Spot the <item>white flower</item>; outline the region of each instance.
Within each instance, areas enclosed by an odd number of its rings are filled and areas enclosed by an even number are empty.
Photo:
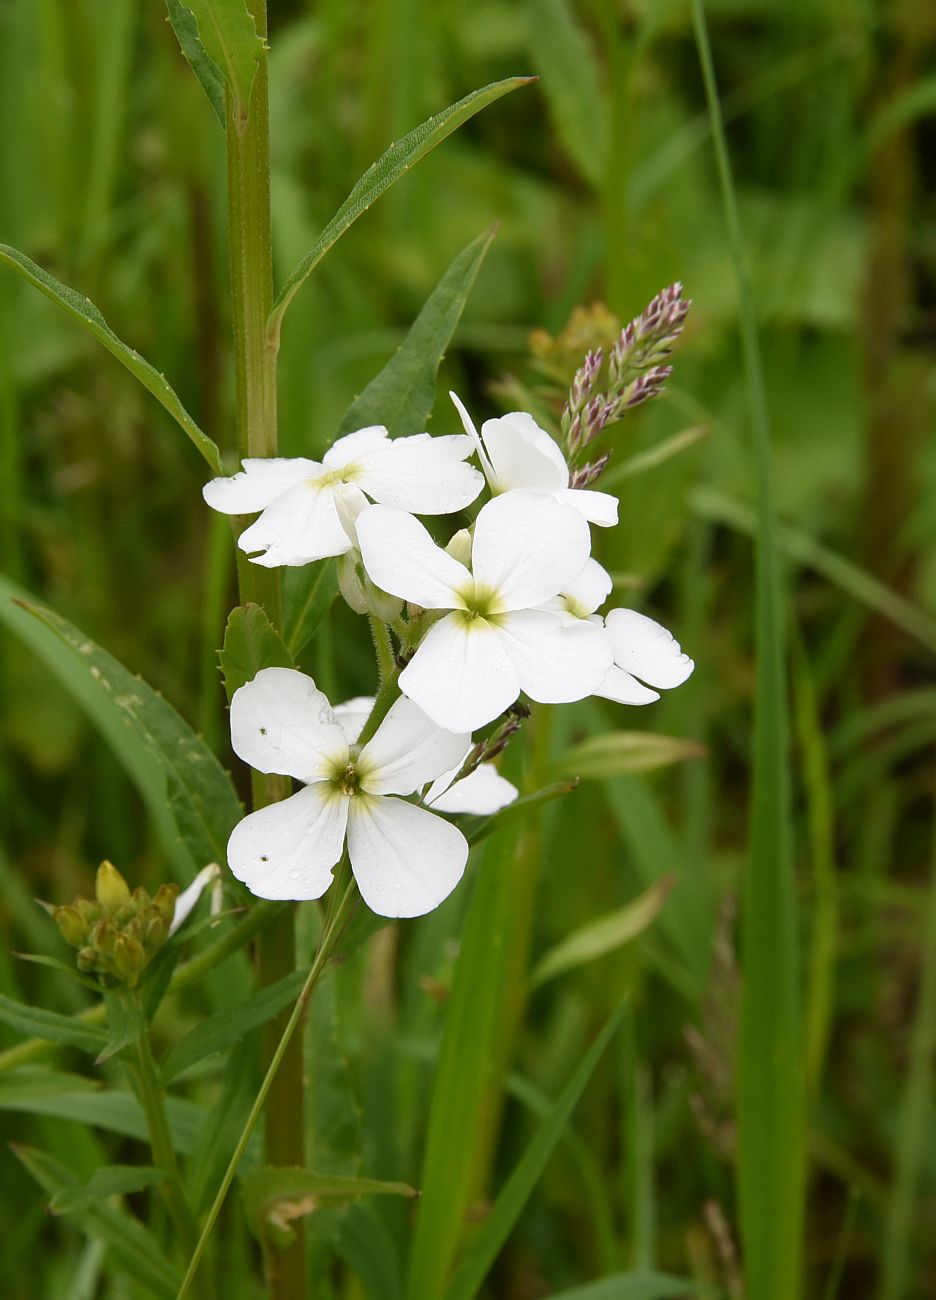
[[[464,460],[473,453],[471,440],[461,435],[433,437],[425,433],[391,440],[385,427],[373,425],[338,439],[319,462],[304,458],[245,459],[242,472],[227,478],[216,478],[203,487],[203,497],[214,510],[233,515],[262,511],[259,518],[239,536],[238,545],[262,566],[300,565],[348,551],[352,545],[339,519],[335,503],[336,492],[343,484],[354,484],[373,499],[384,504],[424,514],[445,514],[462,509],[474,500],[483,487],[483,477]]]
[[[237,754],[258,771],[292,776],[305,785],[297,794],[246,816],[235,828],[228,843],[228,860],[233,874],[258,896],[276,899],[317,899],[327,890],[346,839],[351,868],[364,901],[377,914],[393,917],[418,916],[438,906],[458,884],[467,861],[468,844],[459,830],[440,817],[397,796],[409,796],[452,767],[464,751],[469,737],[440,729],[408,698],[397,699],[373,736],[361,749],[350,744],[328,701],[307,675],[291,669],[267,668],[235,693],[231,705],[232,744]]]
[[[471,773],[459,781],[455,780],[471,750],[470,742],[457,764],[434,781],[423,796],[423,803],[439,811],[455,814],[491,815],[515,800],[520,792],[513,784],[500,775],[492,762],[483,762]],[[356,697],[334,708],[335,717],[345,732],[349,745],[356,742],[374,704],[374,697]]]
[[[605,625],[613,648],[614,662],[596,694],[620,703],[635,705],[647,704],[660,698],[659,691],[647,688],[671,689],[683,683],[694,671],[694,661],[682,652],[679,644],[667,629],[647,616],[630,609],[612,609],[606,616]]]
[[[575,579],[588,562],[590,545],[588,525],[578,512],[538,492],[514,491],[495,498],[479,511],[471,546],[472,570],[436,545],[427,531],[412,515],[382,506],[371,506],[357,518],[358,540],[367,573],[380,588],[428,610],[453,611],[431,626],[399,680],[401,689],[442,727],[468,732],[492,720],[517,699],[521,689],[538,702],[555,703],[585,698],[601,684],[612,662],[610,644],[602,628],[539,608]]]
[[[589,521],[603,527],[617,525],[619,500],[611,494],[569,487],[569,468],[556,441],[526,412],[516,412],[483,423],[480,435],[463,404],[454,392],[449,392],[465,429],[473,440],[491,491],[496,494],[515,489],[527,488],[547,492],[557,500],[573,506]]]

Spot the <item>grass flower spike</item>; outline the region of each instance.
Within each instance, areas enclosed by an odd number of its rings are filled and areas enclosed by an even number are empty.
[[[512,491],[491,500],[479,512],[471,545],[471,569],[437,546],[423,525],[410,514],[382,506],[371,506],[357,517],[358,541],[367,573],[377,586],[427,610],[452,611],[432,625],[398,680],[402,690],[441,727],[466,733],[493,720],[525,691],[532,699],[545,703],[569,702],[594,693],[612,663],[610,644],[603,628],[540,608],[576,579],[590,559],[589,527],[580,512],[540,492]]]
[[[533,489],[550,494],[555,500],[574,507],[588,521],[603,527],[615,526],[618,521],[618,498],[610,494],[570,486],[570,470],[561,450],[553,438],[527,412],[514,412],[500,418],[484,421],[479,435],[466,409],[456,394],[449,392],[467,432],[473,441],[490,488],[495,494],[517,489]]]
[[[203,489],[204,500],[216,511],[234,516],[261,511],[260,517],[239,536],[238,545],[256,563],[267,567],[294,566],[345,553],[352,545],[336,509],[336,495],[343,486],[352,484],[377,502],[422,514],[447,514],[464,508],[477,497],[483,486],[483,477],[465,461],[474,449],[470,439],[462,435],[431,436],[425,433],[391,440],[385,427],[372,425],[338,439],[319,462],[304,458],[244,459],[242,473],[211,480]]]
[[[231,705],[231,742],[236,753],[257,771],[292,776],[305,786],[297,794],[246,816],[235,828],[228,843],[228,862],[234,874],[257,896],[274,899],[314,899],[326,892],[346,841],[352,870],[363,899],[374,912],[389,917],[419,916],[438,906],[460,882],[469,848],[463,834],[444,819],[404,799],[451,769],[464,754],[470,738],[438,728],[410,699],[397,699],[371,739],[360,750],[349,742],[327,699],[307,675],[292,669],[266,668],[234,694]]]

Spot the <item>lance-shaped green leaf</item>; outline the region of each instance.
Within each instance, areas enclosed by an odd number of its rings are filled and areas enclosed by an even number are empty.
[[[245,1207],[251,1228],[261,1240],[271,1240],[281,1248],[289,1244],[295,1236],[291,1223],[320,1209],[346,1205],[362,1197],[374,1195],[417,1196],[417,1191],[406,1183],[320,1174],[301,1168],[273,1168],[267,1167],[248,1174],[243,1185]]]
[[[515,800],[494,814],[486,817],[468,818],[461,822],[462,829],[469,843],[473,847],[504,826],[519,817],[524,817],[531,808],[550,801],[574,790],[579,784],[578,778],[569,778],[549,785]]]
[[[669,875],[663,877],[625,906],[601,917],[576,930],[545,954],[536,967],[531,977],[531,987],[535,987],[557,976],[616,950],[635,939],[649,927],[659,914],[671,889],[675,883],[675,876]]]
[[[551,1300],[675,1300],[679,1297],[692,1297],[715,1296],[721,1293],[709,1286],[694,1280],[651,1271],[637,1271],[624,1274],[616,1274],[554,1294]]]
[[[315,634],[338,594],[337,571],[334,559],[325,559],[315,564],[285,568],[283,572],[283,627],[285,644],[292,656],[298,656]]]
[[[620,1022],[623,1008],[619,1008],[611,1016],[586,1054],[499,1194],[488,1217],[465,1251],[450,1285],[445,1293],[445,1300],[473,1300],[478,1294],[488,1272],[518,1219],[564,1130],[574,1109],[603,1053]]]
[[[223,75],[231,91],[235,104],[235,116],[246,119],[251,91],[264,45],[244,0],[184,0],[197,22],[198,36],[208,56]]]
[[[174,1300],[180,1279],[154,1236],[137,1219],[113,1206],[89,1206],[80,1217],[80,1224],[86,1235],[105,1244],[113,1257],[148,1294],[160,1300]],[[15,1155],[50,1197],[78,1188],[80,1182],[69,1169],[53,1157],[41,1151],[15,1144],[12,1148]]]
[[[393,143],[363,175],[322,233],[288,278],[278,294],[268,325],[271,337],[278,338],[283,316],[298,289],[329,250],[353,223],[404,174],[460,126],[488,105],[511,91],[535,81],[536,77],[513,77],[489,85],[471,93],[418,126],[400,140]]]
[[[96,1170],[86,1184],[72,1187],[63,1187],[53,1195],[50,1205],[53,1214],[70,1214],[82,1212],[113,1196],[134,1194],[165,1181],[167,1177],[165,1171],[147,1166],[134,1166],[116,1165],[102,1167]]]
[[[197,22],[190,8],[180,0],[166,0],[169,18],[183,54],[206,94],[223,130],[225,126],[225,91],[223,74],[206,50],[199,34]]]
[[[617,731],[591,737],[571,747],[560,759],[559,770],[583,778],[606,778],[629,773],[649,771],[707,754],[706,746],[690,739],[658,735],[654,733],[634,731]]]
[[[220,453],[217,446],[200,428],[185,408],[166,378],[139,354],[120,339],[109,326],[100,311],[84,296],[60,282],[21,252],[5,244],[0,244],[0,262],[10,267],[85,327],[160,403],[189,437],[216,475],[221,473]]]
[[[219,656],[228,701],[239,687],[252,680],[261,669],[268,667],[294,667],[293,659],[261,606],[250,603],[233,609],[227,621],[223,646]]]
[[[99,1053],[107,1044],[107,1035],[101,1027],[81,1022],[73,1017],[18,1002],[4,995],[0,995],[0,1021],[24,1036],[39,1038],[79,1048],[88,1052]]]
[[[303,969],[292,973],[262,989],[243,1002],[214,1014],[198,1024],[171,1048],[160,1069],[161,1080],[164,1085],[193,1065],[210,1055],[226,1051],[254,1029],[263,1025],[296,1000],[307,976],[307,971]]]
[[[59,653],[49,653],[49,642],[43,642],[46,661],[96,721],[103,715],[107,716],[105,734],[109,739],[116,723],[130,730],[136,748],[142,747],[152,760],[150,764],[133,763],[127,770],[133,780],[154,780],[154,765],[159,798],[167,803],[179,835],[192,860],[199,868],[213,861],[224,862],[227,838],[241,815],[241,806],[231,782],[213,753],[161,696],[63,618],[44,608],[20,602],[21,606],[39,621],[58,643]],[[83,669],[76,682],[72,669],[76,661]],[[153,801],[153,790],[143,789],[144,798]],[[125,744],[117,749],[119,758],[125,753]],[[6,584],[0,579],[0,598]],[[59,670],[67,662],[69,671]]]
[[[470,243],[454,260],[424,305],[401,346],[387,364],[354,401],[344,416],[339,429],[339,435],[374,424],[385,424],[392,438],[422,432],[434,405],[438,372],[480,268],[497,230],[496,225]]]

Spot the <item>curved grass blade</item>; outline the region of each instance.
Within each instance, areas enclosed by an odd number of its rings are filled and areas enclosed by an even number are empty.
[[[655,1272],[635,1272],[605,1277],[594,1282],[555,1293],[551,1300],[675,1300],[679,1297],[691,1297],[714,1296],[718,1293],[704,1284],[692,1280]]]
[[[613,1013],[586,1054],[497,1198],[491,1212],[465,1252],[445,1296],[445,1300],[473,1300],[478,1294],[487,1274],[517,1221],[564,1130],[568,1121],[598,1062],[620,1022],[623,1012],[623,1006]]]
[[[438,372],[480,268],[497,231],[495,225],[469,244],[454,260],[427,300],[397,352],[354,401],[342,419],[338,436],[372,424],[384,424],[393,438],[423,431],[434,405]]]
[[[166,0],[169,20],[184,56],[202,87],[223,129],[226,127],[224,77],[217,65],[207,52],[199,34],[198,25],[190,8],[180,0]]]
[[[296,292],[315,267],[346,230],[384,193],[412,167],[472,116],[507,93],[536,81],[536,77],[513,77],[489,85],[471,93],[421,124],[387,149],[356,183],[351,192],[315,243],[296,267],[278,293],[268,324],[270,339],[278,340],[283,317]]]
[[[189,437],[216,475],[222,473],[219,449],[194,421],[165,377],[138,353],[122,341],[109,326],[101,313],[87,298],[60,282],[20,251],[5,244],[0,244],[0,261],[15,271],[85,327],[160,403]]]
[[[757,536],[755,598],[757,685],[755,700],[749,858],[742,899],[743,986],[738,1067],[738,1189],[747,1291],[758,1300],[796,1300],[800,1296],[805,1180],[805,1117],[793,859],[787,692],[784,665],[785,632],[777,516],[772,478],[770,426],[759,338],[702,0],[692,0],[693,24],[706,95],[729,243],[740,306],[740,325],[753,443],[757,498]]]

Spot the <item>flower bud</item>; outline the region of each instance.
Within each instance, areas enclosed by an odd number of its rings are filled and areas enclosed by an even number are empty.
[[[75,947],[80,947],[86,943],[89,925],[87,921],[75,905],[57,906],[53,912],[53,917],[65,941]]]
[[[117,927],[111,917],[105,916],[98,921],[91,932],[90,937],[91,946],[98,953],[107,958],[112,957],[118,933]]]
[[[80,914],[88,927],[92,926],[101,918],[102,912],[99,904],[83,897],[77,897],[74,901],[73,905]]]
[[[397,597],[390,595],[374,585],[365,573],[359,552],[352,550],[339,557],[336,568],[339,588],[344,599],[353,610],[360,614],[369,614],[386,623],[391,623],[400,617],[403,602]]]
[[[176,901],[179,894],[179,886],[173,883],[163,883],[158,889],[153,897],[152,904],[160,915],[166,920],[167,925],[171,923],[175,913]]]
[[[146,963],[146,960],[142,945],[138,940],[125,934],[119,934],[116,940],[113,952],[113,963],[117,974],[131,986],[135,985]]]
[[[142,886],[137,886],[133,891],[131,897],[132,904],[138,911],[149,907],[151,901],[147,890]]]
[[[100,866],[97,873],[95,892],[97,900],[102,906],[110,911],[116,911],[130,903],[130,893],[128,885],[118,870],[110,862],[105,860]]]
[[[159,912],[154,912],[149,919],[144,936],[144,946],[147,954],[151,956],[164,945],[169,935],[169,922]]]
[[[466,529],[462,529],[454,534],[445,548],[446,552],[463,565],[471,566],[472,539],[470,531]]]
[[[80,971],[87,972],[96,970],[98,961],[98,955],[93,947],[85,947],[80,950],[77,955],[77,964]]]

